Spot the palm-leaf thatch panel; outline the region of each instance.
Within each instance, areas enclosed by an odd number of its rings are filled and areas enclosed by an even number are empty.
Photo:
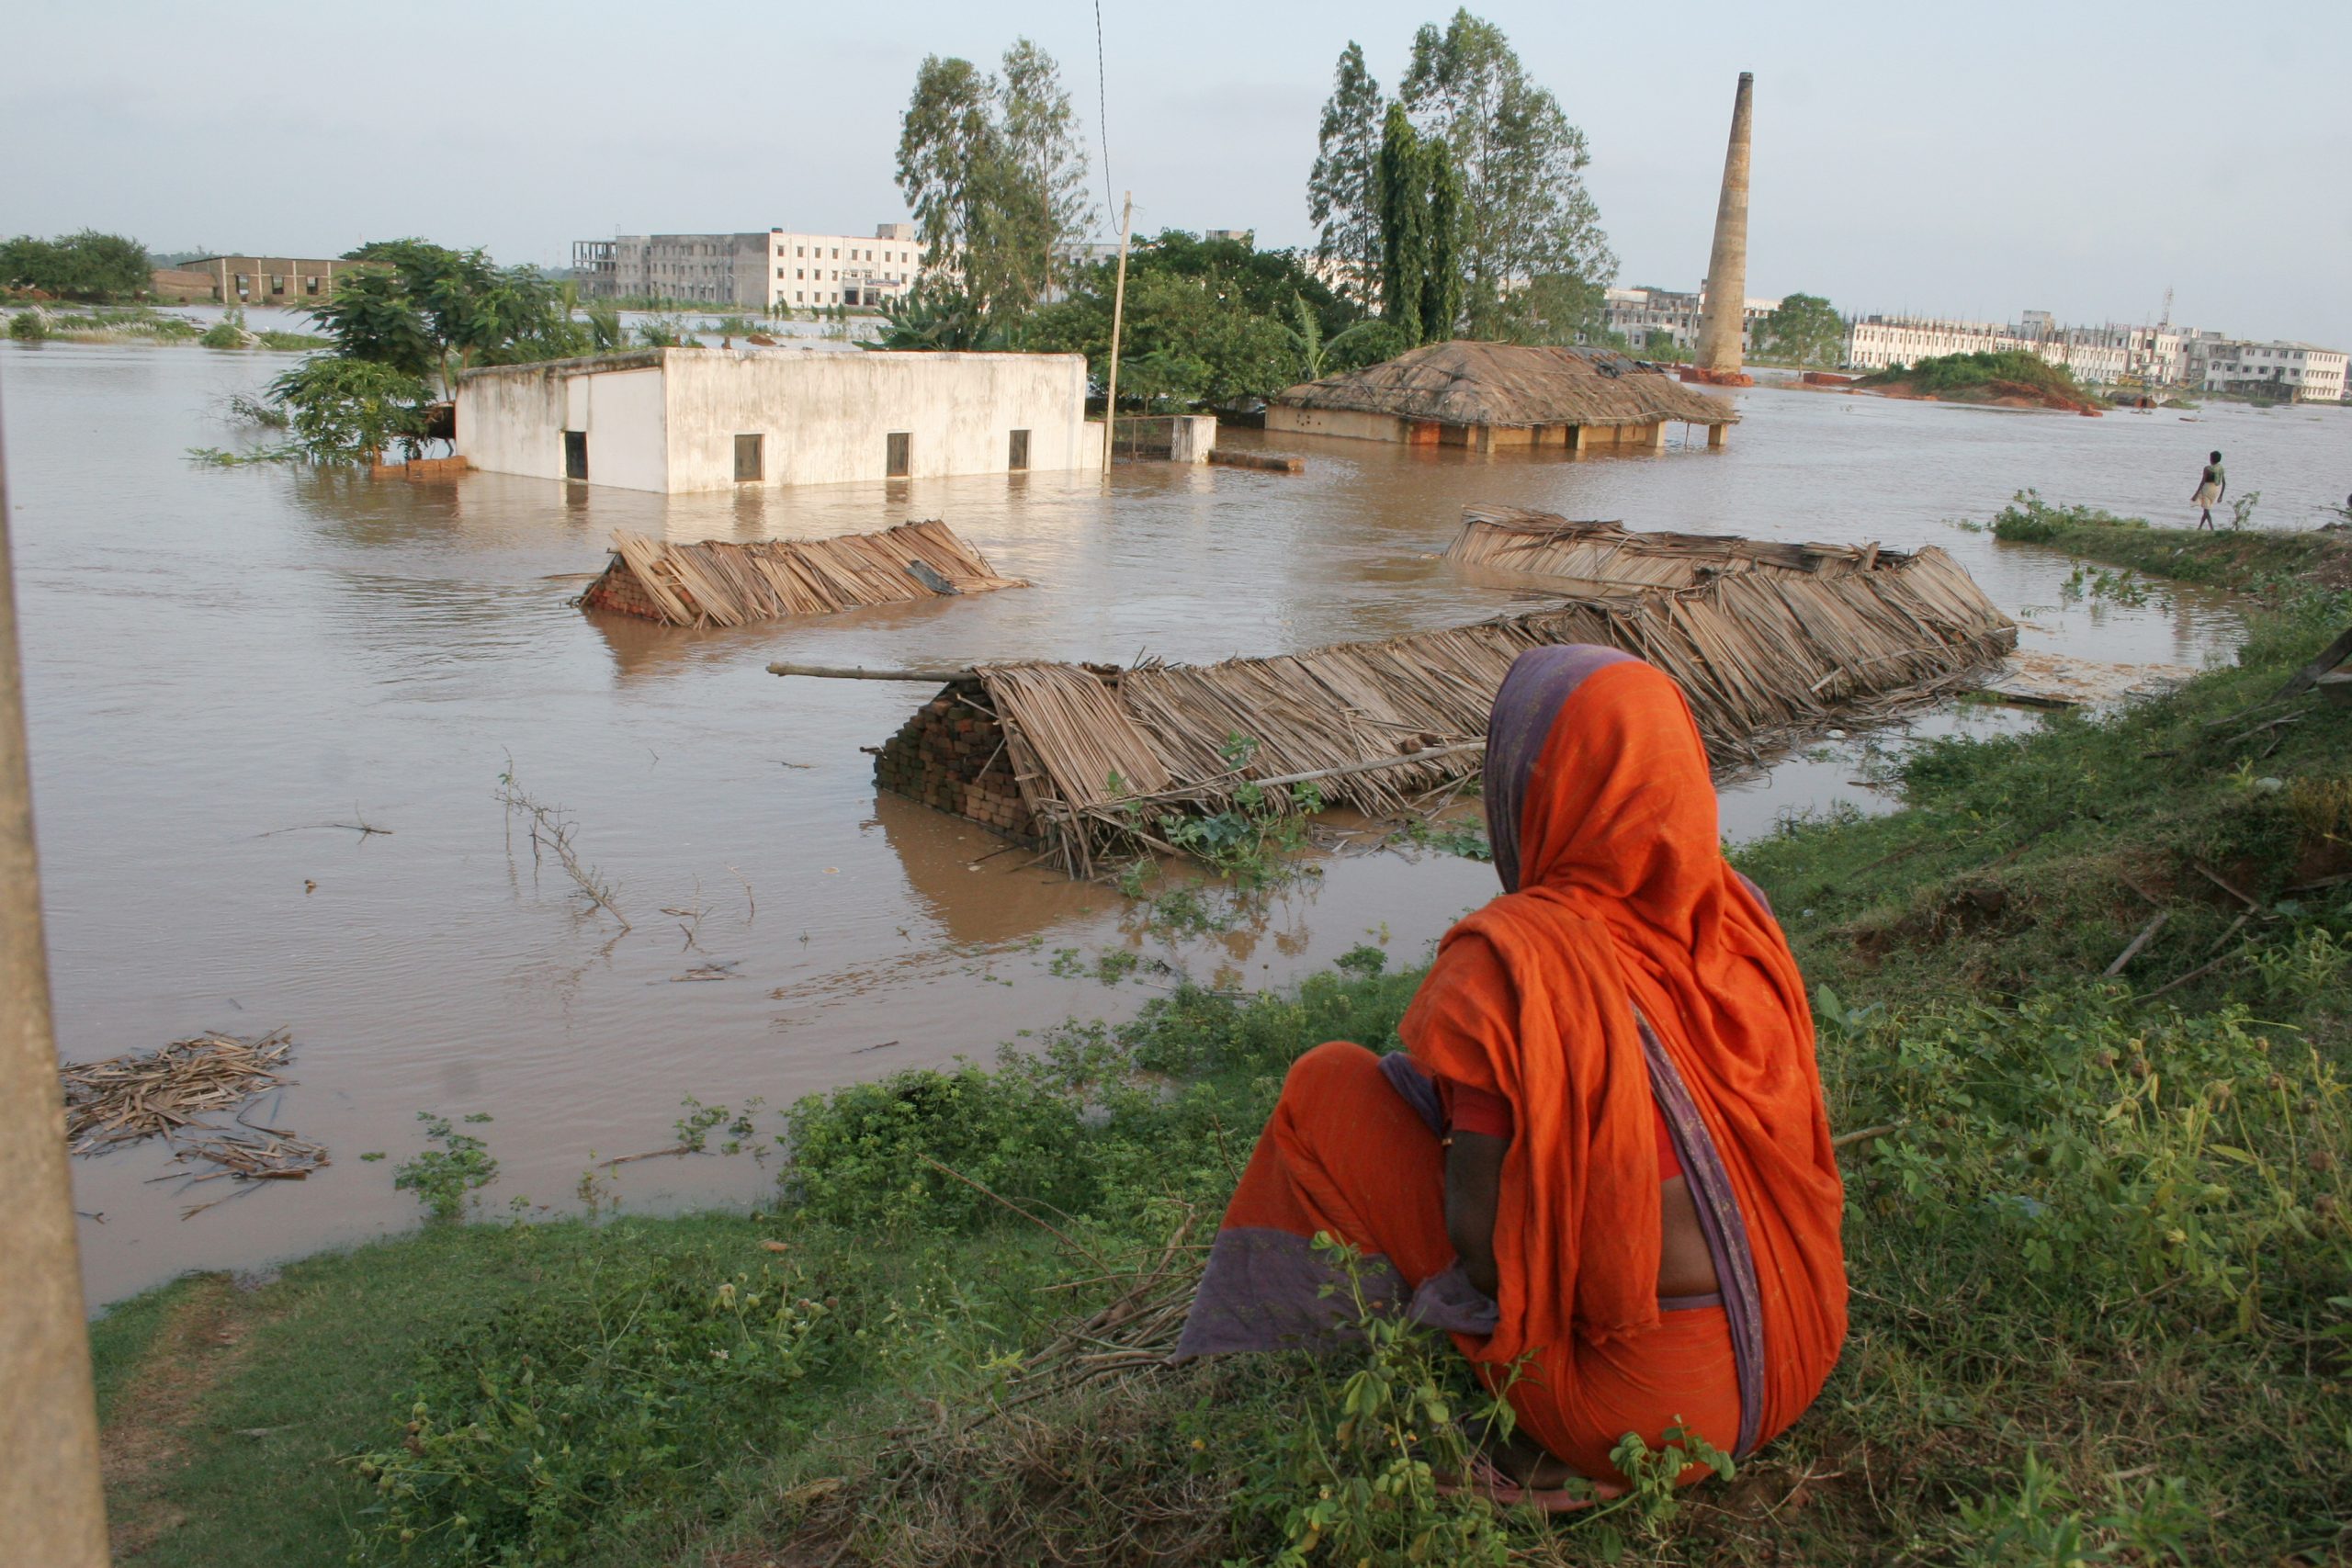
[[[824,615],[852,607],[1028,586],[1023,580],[998,576],[983,556],[938,520],[901,525],[877,533],[808,540],[666,542],[616,530],[612,562],[579,601],[583,608],[610,610],[683,626],[736,626],[794,615]]]
[[[1461,341],[1429,344],[1385,362],[1290,388],[1274,397],[1275,404],[1295,408],[1376,414],[1443,425],[1508,429],[1568,425],[1602,428],[1652,424],[1663,420],[1711,426],[1734,423],[1737,417],[1728,400],[1696,391],[1643,362],[1611,351]]]

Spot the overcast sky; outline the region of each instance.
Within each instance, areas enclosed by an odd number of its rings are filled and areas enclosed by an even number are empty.
[[[1475,9],[1498,23],[1591,142],[1590,184],[1626,282],[1692,288],[1703,272],[1733,88],[1740,69],[1758,73],[1749,292],[1822,292],[1844,310],[1901,310],[2007,321],[2033,307],[2072,321],[2154,321],[2171,287],[2175,321],[2352,349],[2352,4],[1979,4],[1963,6],[1681,5],[1653,9],[1494,0]],[[892,179],[898,116],[925,52],[990,62],[1023,29],[1062,62],[1103,187],[1093,5],[1065,0],[659,6],[426,1],[368,7],[253,0],[223,9],[102,0],[17,8],[6,29],[12,64],[0,95],[0,231],[125,231],[153,247],[320,255],[399,233],[490,248],[500,259],[565,265],[571,240],[622,232],[794,229],[858,232],[906,215]],[[1269,245],[1308,242],[1303,187],[1336,55],[1354,37],[1385,88],[1399,76],[1416,26],[1448,15],[1432,4],[1102,0],[1111,186],[1136,192],[1138,228],[1250,228]]]

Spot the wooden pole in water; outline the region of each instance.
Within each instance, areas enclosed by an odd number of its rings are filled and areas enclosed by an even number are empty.
[[[1125,195],[1114,298],[1114,323],[1106,390],[1105,430],[1103,467],[1106,471],[1112,467],[1114,446],[1115,419],[1115,400],[1123,328],[1124,289],[1131,229],[1132,190]]]
[[[0,1540],[8,1542],[8,1560],[63,1568],[105,1568],[108,1556],[97,1448],[97,1427],[47,974],[8,534],[5,452],[0,450]]]

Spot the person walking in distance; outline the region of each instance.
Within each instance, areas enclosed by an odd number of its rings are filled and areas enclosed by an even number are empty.
[[[2211,530],[2213,526],[2211,508],[2222,502],[2226,491],[2226,479],[2222,465],[2222,454],[2218,450],[2211,452],[2209,464],[2203,468],[2199,484],[2191,499],[2191,503],[2200,508],[2199,530]]]

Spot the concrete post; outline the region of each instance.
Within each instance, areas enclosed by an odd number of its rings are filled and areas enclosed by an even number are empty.
[[[5,452],[0,450],[0,1559],[49,1568],[104,1568],[107,1556],[95,1403],[48,985],[8,539]]]
[[[1699,367],[1709,371],[1738,373],[1742,368],[1752,107],[1753,73],[1739,74],[1706,287],[1707,294],[1695,358]]]

